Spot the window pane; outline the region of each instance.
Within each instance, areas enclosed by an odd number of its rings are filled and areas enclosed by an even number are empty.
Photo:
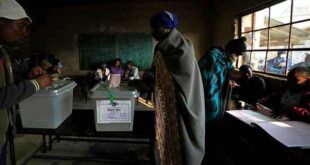
[[[267,72],[276,74],[280,74],[284,75],[285,74],[286,62],[286,58],[287,52],[285,51],[269,51],[267,55]]]
[[[293,68],[298,66],[302,66],[309,67],[310,65],[310,51],[291,51],[293,52],[289,52],[289,58],[288,62],[289,60],[288,66],[289,70]]]
[[[250,53],[252,52],[246,52],[244,56],[238,56],[238,67],[237,65],[238,69],[241,65],[247,64],[248,66],[250,63]]]
[[[252,31],[252,14],[248,14],[250,15],[243,16],[242,19],[242,30],[241,28],[242,32],[245,32]]]
[[[259,51],[255,52],[252,52],[251,57],[251,61],[250,66],[251,66],[253,70],[260,71],[264,71],[265,64],[266,52],[264,51]]]
[[[252,48],[252,33],[245,33],[241,35],[245,37],[246,37],[246,42],[247,50],[251,50]]]
[[[239,35],[238,32],[239,27],[238,29],[238,27],[239,23],[237,19],[234,19],[234,39],[237,39]]]
[[[304,47],[310,48],[310,21],[306,21],[308,22],[304,22],[291,25],[293,26],[291,32],[291,47],[294,48],[306,48]]]
[[[254,32],[254,36],[252,37],[254,37],[253,44],[253,49],[267,49],[267,44],[268,30],[264,30],[260,31]]]
[[[269,48],[271,49],[275,49],[288,48],[289,34],[289,25],[285,26],[284,26],[273,28],[270,29],[270,37]]]
[[[254,13],[254,28],[255,30],[264,28],[268,27],[269,12],[269,8],[265,8],[267,9],[264,9]]]
[[[283,24],[288,23],[290,22],[291,4],[291,0],[286,0],[288,1],[285,1],[276,5],[272,6],[270,10],[270,18],[271,16],[270,22],[270,26],[274,26]]]
[[[310,19],[310,1],[308,0],[294,0],[293,9],[293,22],[301,20]]]

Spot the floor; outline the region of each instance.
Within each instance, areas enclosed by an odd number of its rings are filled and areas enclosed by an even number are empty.
[[[27,135],[23,136],[20,136],[15,139],[16,156],[17,160],[17,164],[30,165],[93,165],[130,164],[152,164],[149,150],[148,145],[144,144],[130,144],[116,143],[92,142],[70,141],[62,141],[53,143],[53,149],[45,153],[41,152],[39,148],[41,139],[41,136],[32,136]]]

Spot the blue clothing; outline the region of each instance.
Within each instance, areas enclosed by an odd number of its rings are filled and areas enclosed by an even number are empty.
[[[225,99],[227,93],[225,89],[228,89],[228,84],[229,78],[227,78],[230,74],[233,68],[233,65],[230,59],[226,55],[225,53],[216,48],[212,48],[199,62],[199,66],[201,73],[203,82],[205,98],[206,119],[206,123],[213,123],[218,121],[222,118],[225,108],[227,99]]]
[[[283,74],[284,74],[285,71],[286,59],[281,57],[275,57],[275,58],[268,60],[267,63],[268,67],[267,65],[267,71],[272,73]]]

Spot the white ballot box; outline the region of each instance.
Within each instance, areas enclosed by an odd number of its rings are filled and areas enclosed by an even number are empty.
[[[95,121],[96,131],[132,131],[133,127],[135,105],[138,94],[137,90],[131,87],[128,87],[127,84],[122,83],[118,88],[108,88],[110,87],[102,84],[97,85],[89,91],[93,91],[89,95],[90,98],[95,99],[94,106]]]
[[[76,85],[75,81],[58,80],[53,82],[52,86],[45,89],[42,89],[35,94],[21,102],[20,105],[20,111],[22,124],[24,128],[41,128],[54,129],[58,127],[72,112],[73,96],[73,89]]]

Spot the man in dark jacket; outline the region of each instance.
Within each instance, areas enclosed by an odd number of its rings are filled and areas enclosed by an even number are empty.
[[[51,84],[51,79],[49,75],[44,75],[32,80],[27,80],[18,82],[14,82],[13,74],[10,59],[7,52],[2,45],[9,44],[13,44],[24,40],[24,38],[28,36],[28,29],[27,29],[31,22],[31,19],[27,15],[22,7],[14,0],[1,0],[0,5],[0,149],[0,164],[3,165],[7,164],[7,147],[10,139],[7,137],[12,137],[10,131],[14,124],[15,105],[24,99],[32,95],[41,88],[45,88]]]
[[[249,65],[243,65],[239,68],[239,72],[241,73],[241,76],[237,81],[238,86],[234,88],[234,93],[237,94],[239,100],[241,100],[253,105],[256,105],[257,100],[263,97],[265,92],[266,86],[264,79],[258,76],[254,75],[253,76],[252,69]]]

